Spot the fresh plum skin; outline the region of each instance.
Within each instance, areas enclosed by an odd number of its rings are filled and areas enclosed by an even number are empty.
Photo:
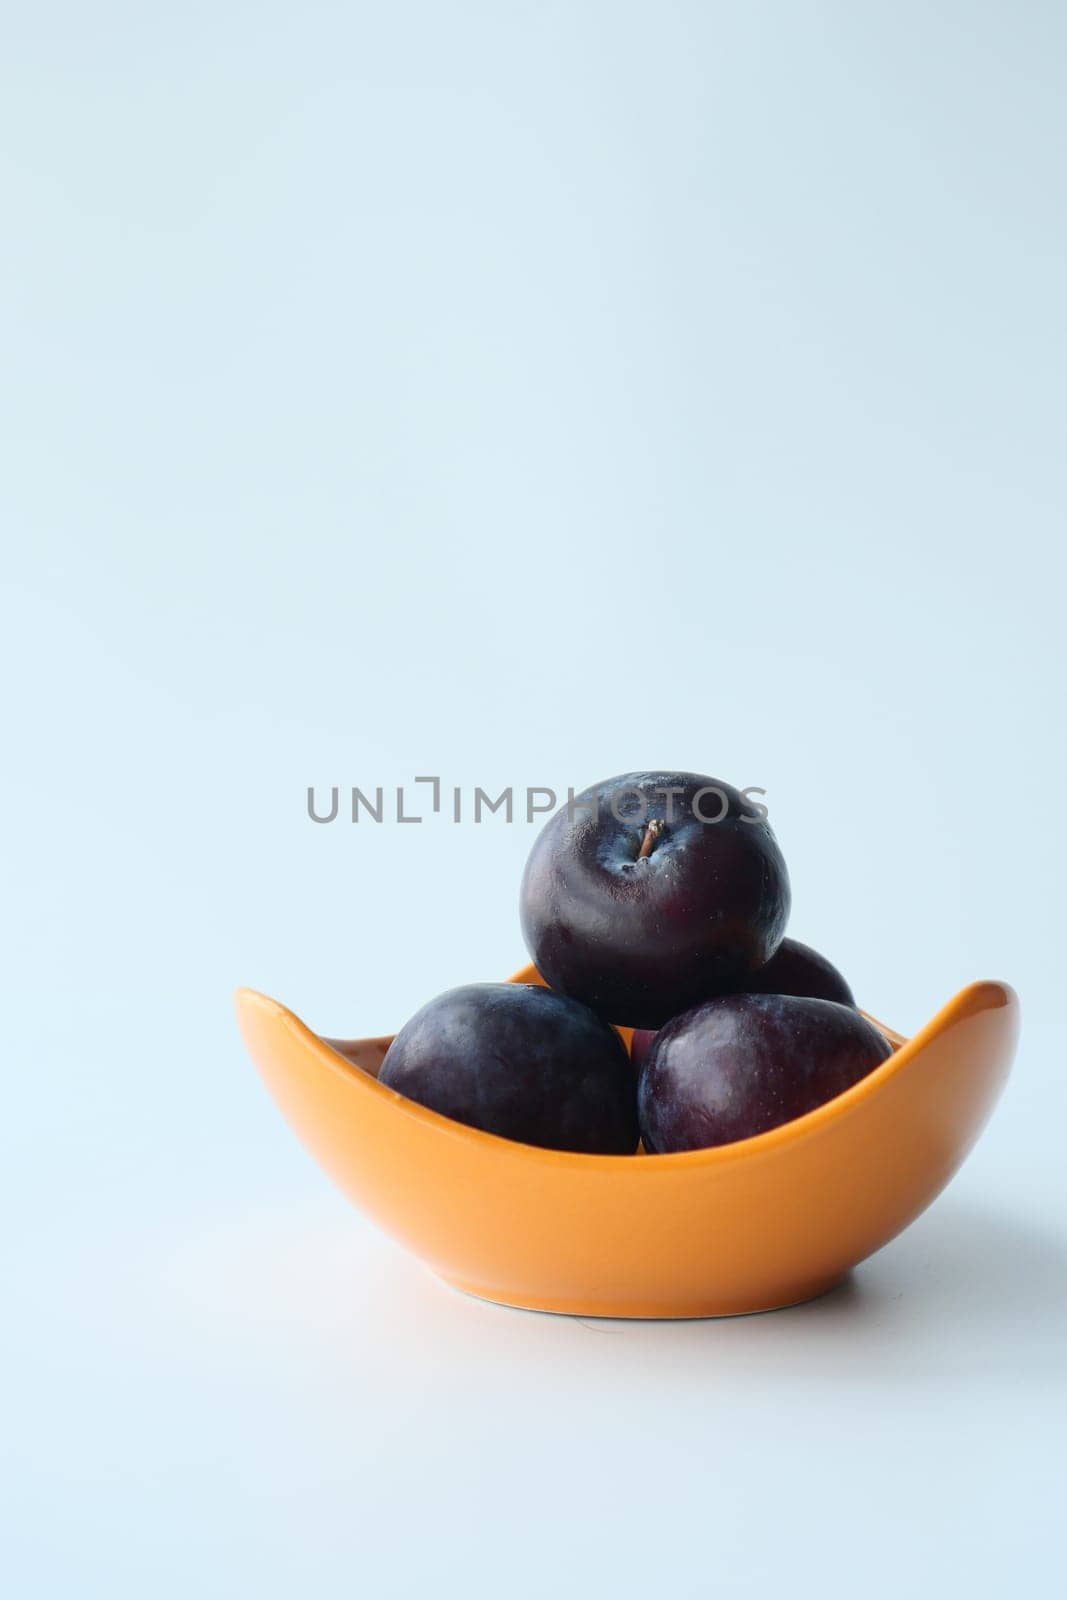
[[[656,1028],[707,997],[738,989],[774,955],[784,933],[790,905],[789,877],[778,844],[764,817],[735,788],[716,779],[688,773],[629,773],[592,786],[554,814],[533,845],[523,877],[519,906],[524,937],[534,965],[554,990],[582,1001],[607,1022],[644,1029]],[[700,820],[693,802],[709,820],[724,809],[722,821]]]
[[[446,992],[421,1008],[396,1035],[382,1063],[378,1081],[443,1115],[501,1137],[543,1147],[597,1154],[633,1154],[638,1142],[634,1074],[624,1044],[615,1031],[578,1002],[533,984],[471,984]]]
[[[790,996],[745,994],[716,998],[672,1020],[657,1035],[638,1078],[639,1127],[646,1152],[660,1154],[711,1147],[746,1139],[793,1120],[842,1093],[871,1072],[892,1054],[888,1040],[856,1010],[834,1002]]]
[[[769,962],[746,982],[743,992],[790,995],[796,997],[822,999],[856,1008],[853,992],[845,979],[832,963],[813,948],[786,936]],[[630,1050],[634,1070],[639,1072],[651,1049],[657,1030],[635,1029],[633,1035]]]
[[[786,936],[768,962],[746,982],[745,992],[821,999],[856,1008],[853,992],[844,977],[830,961],[813,948]]]

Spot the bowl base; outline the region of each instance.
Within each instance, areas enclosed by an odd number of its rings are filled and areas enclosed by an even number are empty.
[[[851,1275],[846,1271],[792,1288],[783,1298],[773,1297],[765,1301],[737,1302],[727,1296],[709,1296],[698,1301],[664,1305],[626,1300],[573,1300],[558,1298],[517,1295],[435,1274],[447,1286],[473,1298],[512,1309],[578,1317],[624,1320],[701,1320],[762,1314],[806,1304],[825,1295],[843,1283]]]

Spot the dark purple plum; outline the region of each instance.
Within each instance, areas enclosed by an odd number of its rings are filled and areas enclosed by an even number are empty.
[[[581,1003],[532,984],[474,984],[451,990],[429,1002],[406,1023],[388,1048],[378,1081],[443,1115],[501,1137],[551,1148],[601,1154],[633,1154],[638,1141],[634,1075],[625,1047],[616,1032]]]
[[[745,993],[770,993],[828,1000],[855,1008],[855,1001],[851,988],[838,970],[824,957],[812,948],[786,936],[768,963],[745,982]],[[656,1035],[656,1030],[636,1029],[633,1034],[630,1048],[631,1058],[635,1071],[639,1071],[647,1058]]]
[[[740,988],[772,957],[783,936],[790,905],[789,875],[775,838],[764,817],[735,789],[719,780],[688,773],[628,773],[591,787],[553,815],[533,845],[520,890],[522,930],[533,962],[553,989],[585,1003],[607,1022],[645,1029],[656,1028],[703,999]]]
[[[832,963],[814,949],[786,936],[769,962],[745,983],[745,993],[776,994],[827,1000],[855,1008],[855,1000],[850,986]]]
[[[892,1054],[887,1039],[854,1009],[825,1000],[776,995],[745,994],[713,999],[670,1021],[657,1035],[638,1078],[639,1125],[646,1151],[665,1153],[715,1146],[751,1137],[801,1116],[853,1086]]]

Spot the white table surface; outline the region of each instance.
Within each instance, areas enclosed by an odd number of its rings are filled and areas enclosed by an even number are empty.
[[[421,1594],[680,1592],[865,1594],[1047,1592],[1062,1555],[1062,1439],[1066,1398],[1067,1269],[1062,1188],[1049,1181],[1060,1137],[1018,1084],[962,1174],[925,1216],[832,1294],[805,1307],[755,1317],[665,1324],[560,1318],[493,1308],[450,1290],[348,1208],[283,1129],[248,1071],[251,1131],[267,1148],[243,1193],[229,1186],[226,1141],[205,1133],[179,1182],[169,1162],[153,1184],[151,1152],[125,1153],[143,1200],[121,1217],[66,1185],[49,1224],[20,1224],[6,1269],[4,1499],[10,1518],[4,1554],[18,1594]],[[1008,1154],[1025,1137],[1034,1155],[1026,1168]],[[1063,1050],[1062,1033],[1026,1047]]]

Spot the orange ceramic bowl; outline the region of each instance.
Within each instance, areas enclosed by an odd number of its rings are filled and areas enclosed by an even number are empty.
[[[895,1054],[849,1091],[795,1121],[735,1144],[665,1156],[601,1156],[554,1151],[505,1140],[449,1120],[380,1084],[376,1078],[389,1038],[327,1042],[280,1004],[249,989],[237,992],[238,1017],[245,1042],[272,1096],[313,1157],[353,1202],[451,1284],[486,1299],[524,1308],[616,1317],[690,1317],[745,1313],[792,1304],[820,1294],[912,1221],[955,1173],[982,1128],[1008,1074],[1018,1033],[1018,1000],[1002,982],[978,982],[964,989],[907,1042],[886,1028]],[[540,981],[529,967],[512,981]]]

